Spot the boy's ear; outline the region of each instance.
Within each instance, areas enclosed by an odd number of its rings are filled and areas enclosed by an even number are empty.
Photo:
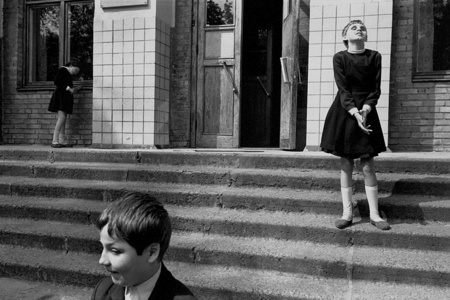
[[[158,243],[154,243],[148,246],[148,262],[151,263],[152,263],[158,260],[159,255],[160,251],[160,244]]]

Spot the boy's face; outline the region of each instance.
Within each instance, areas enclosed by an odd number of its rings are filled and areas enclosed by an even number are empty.
[[[135,286],[147,280],[152,277],[152,269],[149,260],[149,253],[148,248],[140,255],[138,255],[134,247],[133,247],[125,241],[115,236],[111,237],[108,233],[108,225],[105,225],[100,232],[100,242],[102,243],[103,249],[99,262],[102,265],[110,272],[112,280],[115,284],[125,287],[126,286]]]

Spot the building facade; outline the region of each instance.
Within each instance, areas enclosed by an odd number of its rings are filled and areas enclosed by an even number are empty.
[[[50,144],[56,118],[46,110],[54,87],[52,80],[55,70],[68,60],[77,60],[82,70],[74,84],[82,87],[75,96],[74,112],[68,119],[67,132],[73,145],[105,148],[150,148],[181,147],[208,148],[273,148],[318,151],[324,118],[336,92],[332,68],[332,55],[345,48],[341,38],[342,27],[351,19],[362,19],[368,27],[369,40],[366,47],[380,52],[383,58],[382,93],[378,106],[386,143],[391,151],[450,151],[450,39],[446,28],[450,28],[450,5],[447,0],[283,0],[80,0],[31,0],[3,1],[2,22],[0,29],[1,54],[2,140],[4,144]]]

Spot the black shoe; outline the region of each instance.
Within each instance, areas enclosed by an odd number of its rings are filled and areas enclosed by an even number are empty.
[[[59,143],[52,143],[51,146],[53,148],[60,148],[65,147]]]
[[[339,229],[343,229],[350,226],[352,224],[352,220],[339,219],[335,221],[335,226]]]
[[[385,231],[385,230],[389,230],[391,228],[389,224],[385,221],[384,220],[382,221],[377,221],[379,222],[373,221],[371,218],[370,223],[379,229]]]

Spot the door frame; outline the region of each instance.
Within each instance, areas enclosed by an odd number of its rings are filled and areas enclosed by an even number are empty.
[[[281,80],[280,119],[280,138],[279,149],[292,150],[296,148],[297,100],[297,86],[300,79],[299,60],[299,28],[300,0],[283,0],[283,9],[289,6],[291,13],[286,17],[293,18],[293,26],[291,38],[291,49],[294,49],[287,58],[288,64],[286,69],[289,83],[283,82],[283,75]],[[194,148],[198,146],[198,132],[197,128],[198,122],[197,117],[199,92],[198,89],[199,79],[198,66],[199,60],[198,56],[199,50],[199,36],[201,28],[199,28],[199,17],[200,6],[207,0],[193,0],[192,15],[192,25],[193,29],[191,49],[192,56],[191,60],[190,115],[190,146]],[[241,106],[240,92],[242,87],[241,74],[241,58],[242,32],[243,28],[242,19],[244,7],[243,0],[235,0],[235,22],[234,57],[235,61],[234,68],[234,79],[237,91],[234,98],[233,105],[234,116],[233,121],[233,135],[229,147],[234,148],[240,148],[241,114],[240,110]],[[282,40],[283,50],[282,56],[285,56],[284,49],[285,42]],[[283,39],[284,37],[284,25],[285,17],[283,14]],[[289,91],[285,92],[288,85]]]

